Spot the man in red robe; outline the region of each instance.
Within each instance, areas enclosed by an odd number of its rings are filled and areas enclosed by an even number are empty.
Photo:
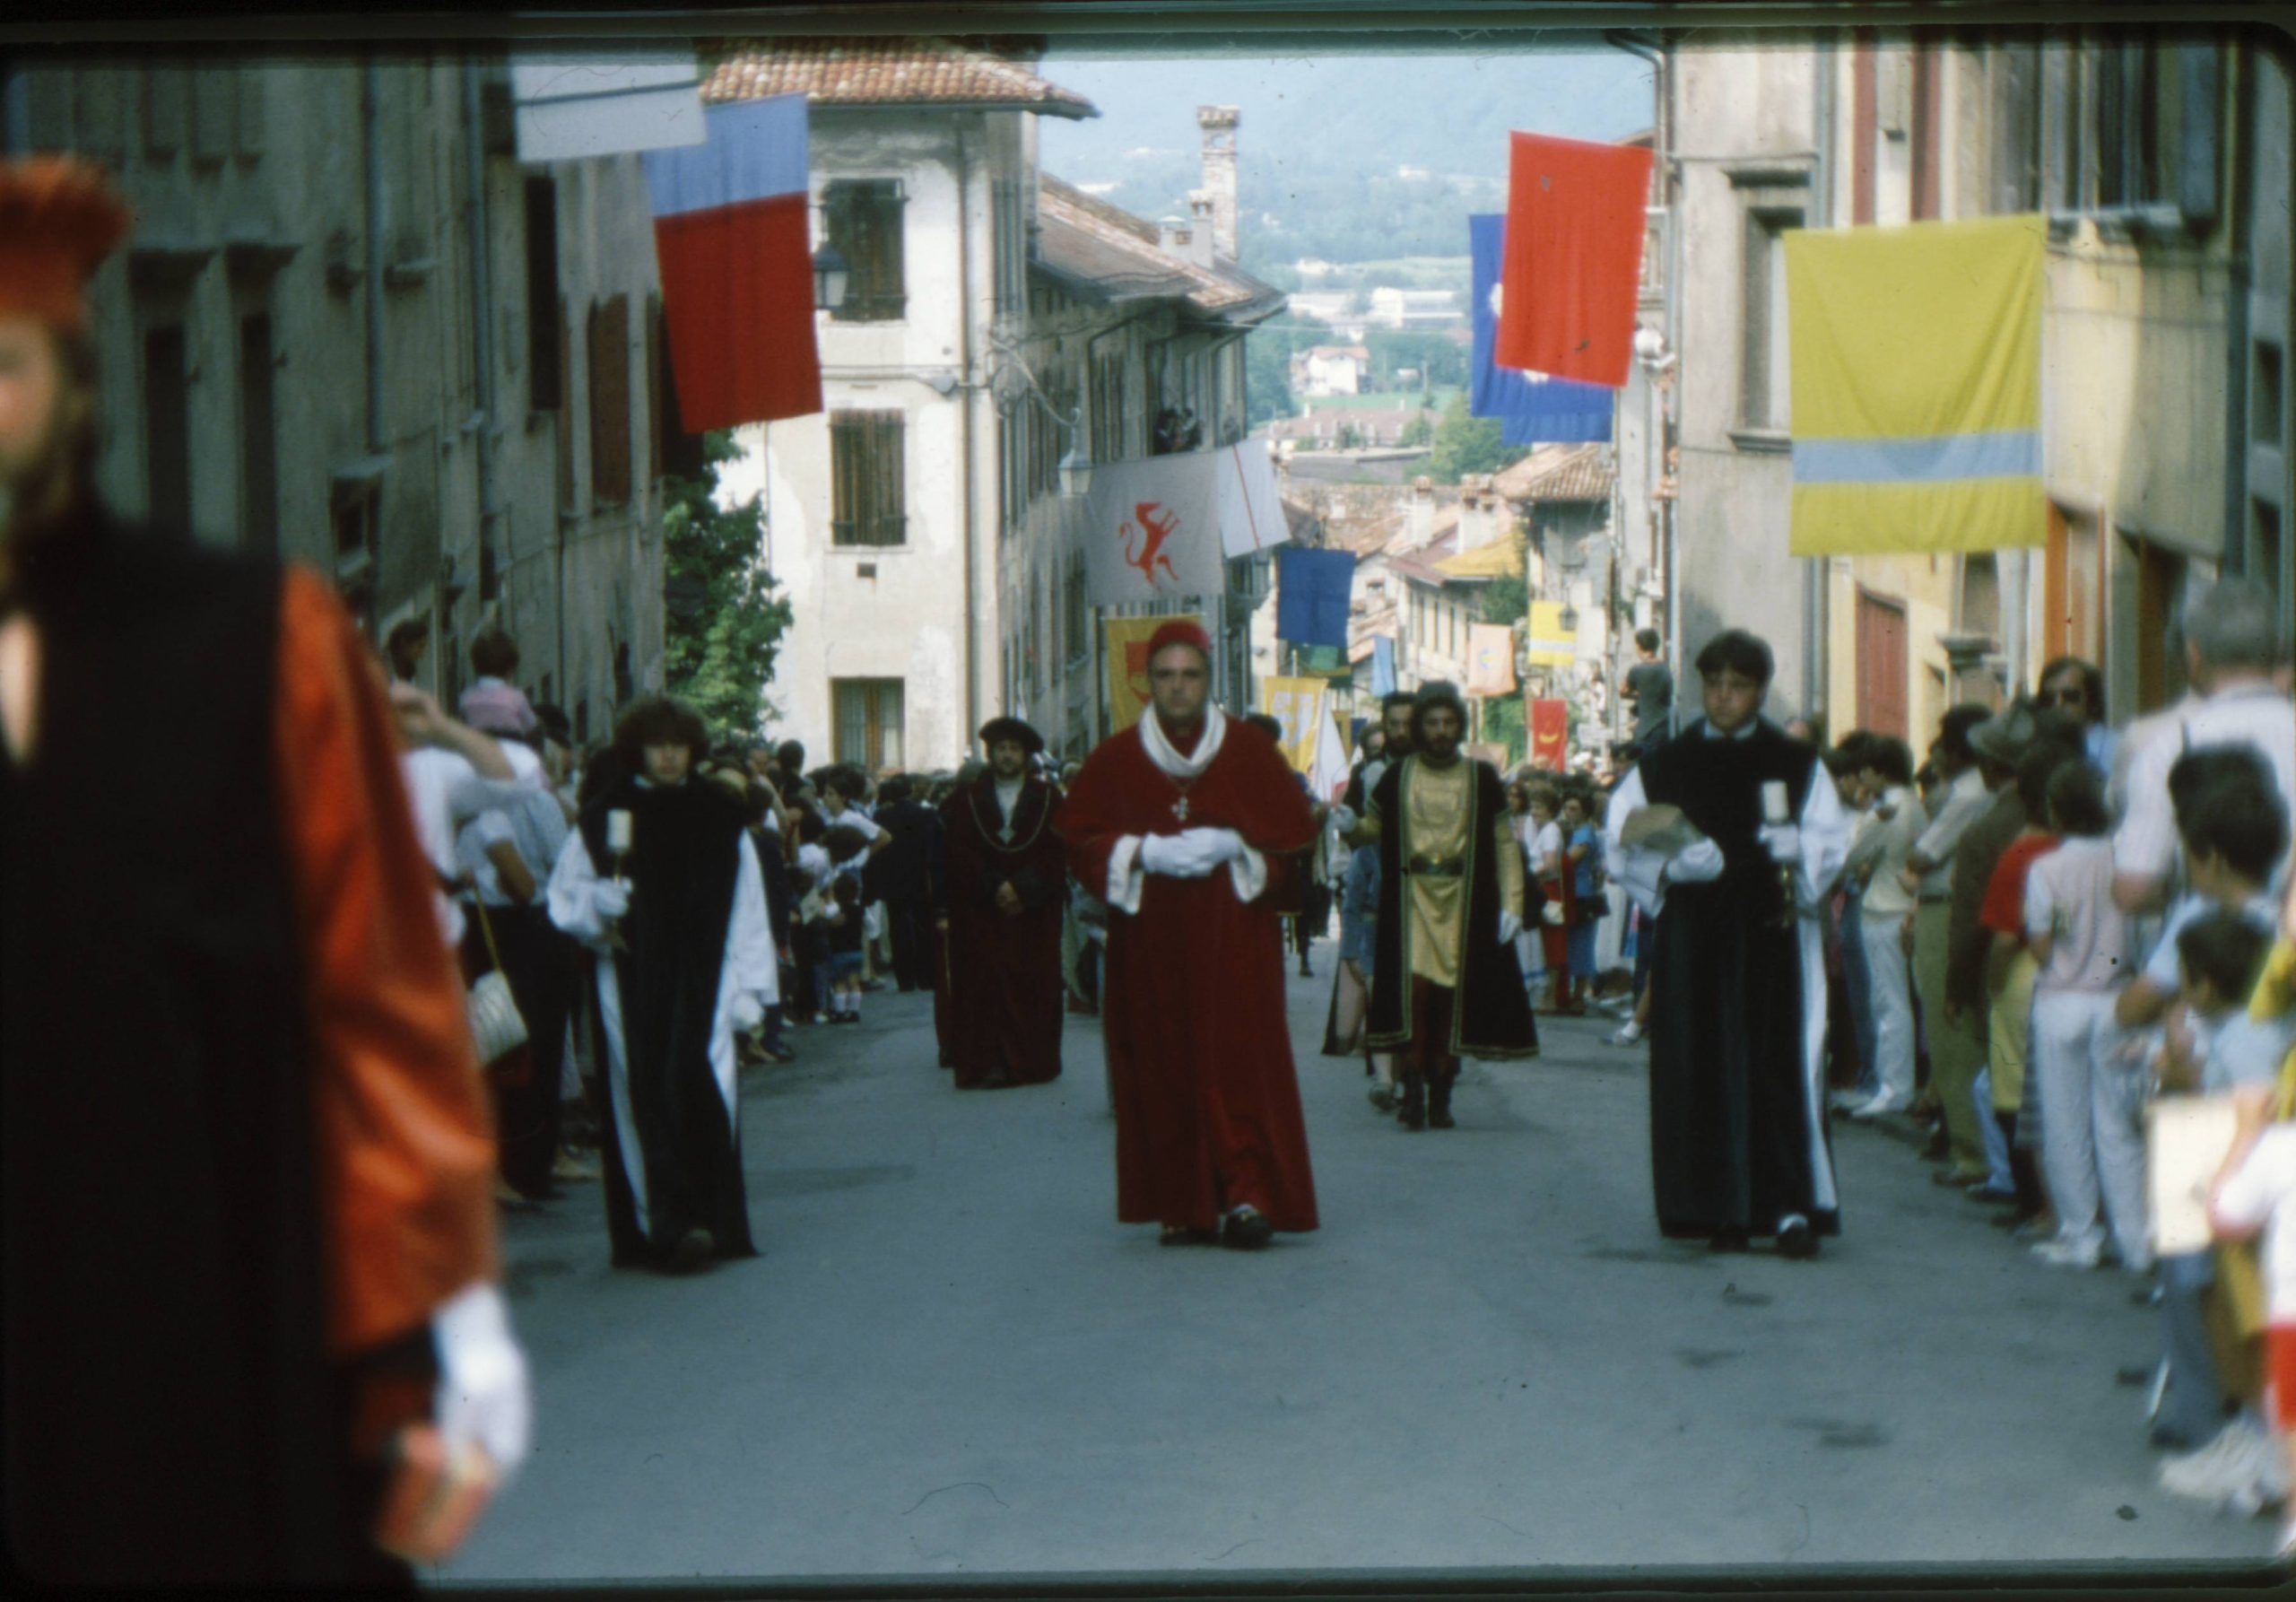
[[[1309,844],[1316,831],[1308,800],[1273,741],[1209,703],[1209,640],[1193,622],[1175,620],[1152,637],[1148,659],[1152,705],[1131,729],[1106,740],[1089,757],[1061,812],[1072,872],[1109,906],[1102,1017],[1118,1136],[1118,1215],[1125,1223],[1160,1222],[1165,1245],[1215,1241],[1245,1249],[1265,1246],[1274,1232],[1309,1232],[1318,1221],[1285,1014],[1283,954],[1268,888],[1284,857]]]
[[[949,1052],[958,1089],[993,1088],[1047,1083],[1059,1075],[1063,1009],[1060,945],[1066,895],[1066,863],[1057,825],[1060,800],[1049,784],[1029,772],[1030,760],[1043,749],[1043,740],[1027,722],[1006,716],[991,720],[979,733],[988,754],[988,771],[956,791],[940,808],[946,869],[935,886],[944,899],[935,921],[946,942],[951,1006]]]

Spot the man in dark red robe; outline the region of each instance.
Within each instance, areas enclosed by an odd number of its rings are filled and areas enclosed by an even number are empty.
[[[1123,1223],[1161,1223],[1164,1242],[1263,1247],[1274,1232],[1313,1231],[1318,1221],[1285,1014],[1283,957],[1268,882],[1316,833],[1309,802],[1273,741],[1209,704],[1209,640],[1193,622],[1177,620],[1156,631],[1148,651],[1152,704],[1134,727],[1102,743],[1084,764],[1061,814],[1072,871],[1109,906],[1103,1001],[1104,1032],[1118,1134],[1118,1213]]]
[[[988,771],[957,790],[940,808],[946,866],[935,886],[943,899],[935,919],[946,943],[951,1015],[948,1048],[957,1088],[996,1088],[1047,1083],[1059,1075],[1063,1008],[1060,945],[1066,896],[1066,859],[1057,823],[1060,800],[1048,784],[1030,772],[1030,759],[1043,749],[1042,738],[1021,718],[994,718],[979,731],[988,755]]]

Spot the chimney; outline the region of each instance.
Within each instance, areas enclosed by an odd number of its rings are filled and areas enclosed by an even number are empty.
[[[1457,541],[1458,551],[1463,553],[1489,543],[1492,534],[1486,477],[1477,476],[1468,480],[1464,487]]]
[[[1236,135],[1239,115],[1236,107],[1199,106],[1197,118],[1202,135],[1203,192],[1211,198],[1211,247],[1220,256],[1234,260],[1239,256],[1239,224]]]
[[[1214,201],[1209,194],[1201,189],[1189,192],[1193,250],[1189,257],[1196,265],[1208,269],[1214,266],[1215,238]]]
[[[1431,540],[1434,509],[1432,477],[1421,475],[1413,479],[1407,510],[1407,549],[1420,549]]]
[[[1178,216],[1167,215],[1158,220],[1158,247],[1167,254],[1184,259],[1194,259],[1193,230],[1188,222]]]

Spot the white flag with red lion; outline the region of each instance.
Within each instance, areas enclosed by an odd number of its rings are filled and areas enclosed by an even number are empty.
[[[1225,585],[1217,470],[1227,452],[1187,452],[1106,464],[1093,469],[1084,535],[1090,603],[1098,605],[1150,603],[1222,594]]]

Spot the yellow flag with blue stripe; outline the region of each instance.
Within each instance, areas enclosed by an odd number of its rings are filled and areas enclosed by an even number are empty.
[[[1980,551],[2046,543],[2040,411],[2045,220],[2035,214],[1892,227],[1793,231],[1783,236],[1789,323],[1792,471],[1790,552],[1798,555]]]

